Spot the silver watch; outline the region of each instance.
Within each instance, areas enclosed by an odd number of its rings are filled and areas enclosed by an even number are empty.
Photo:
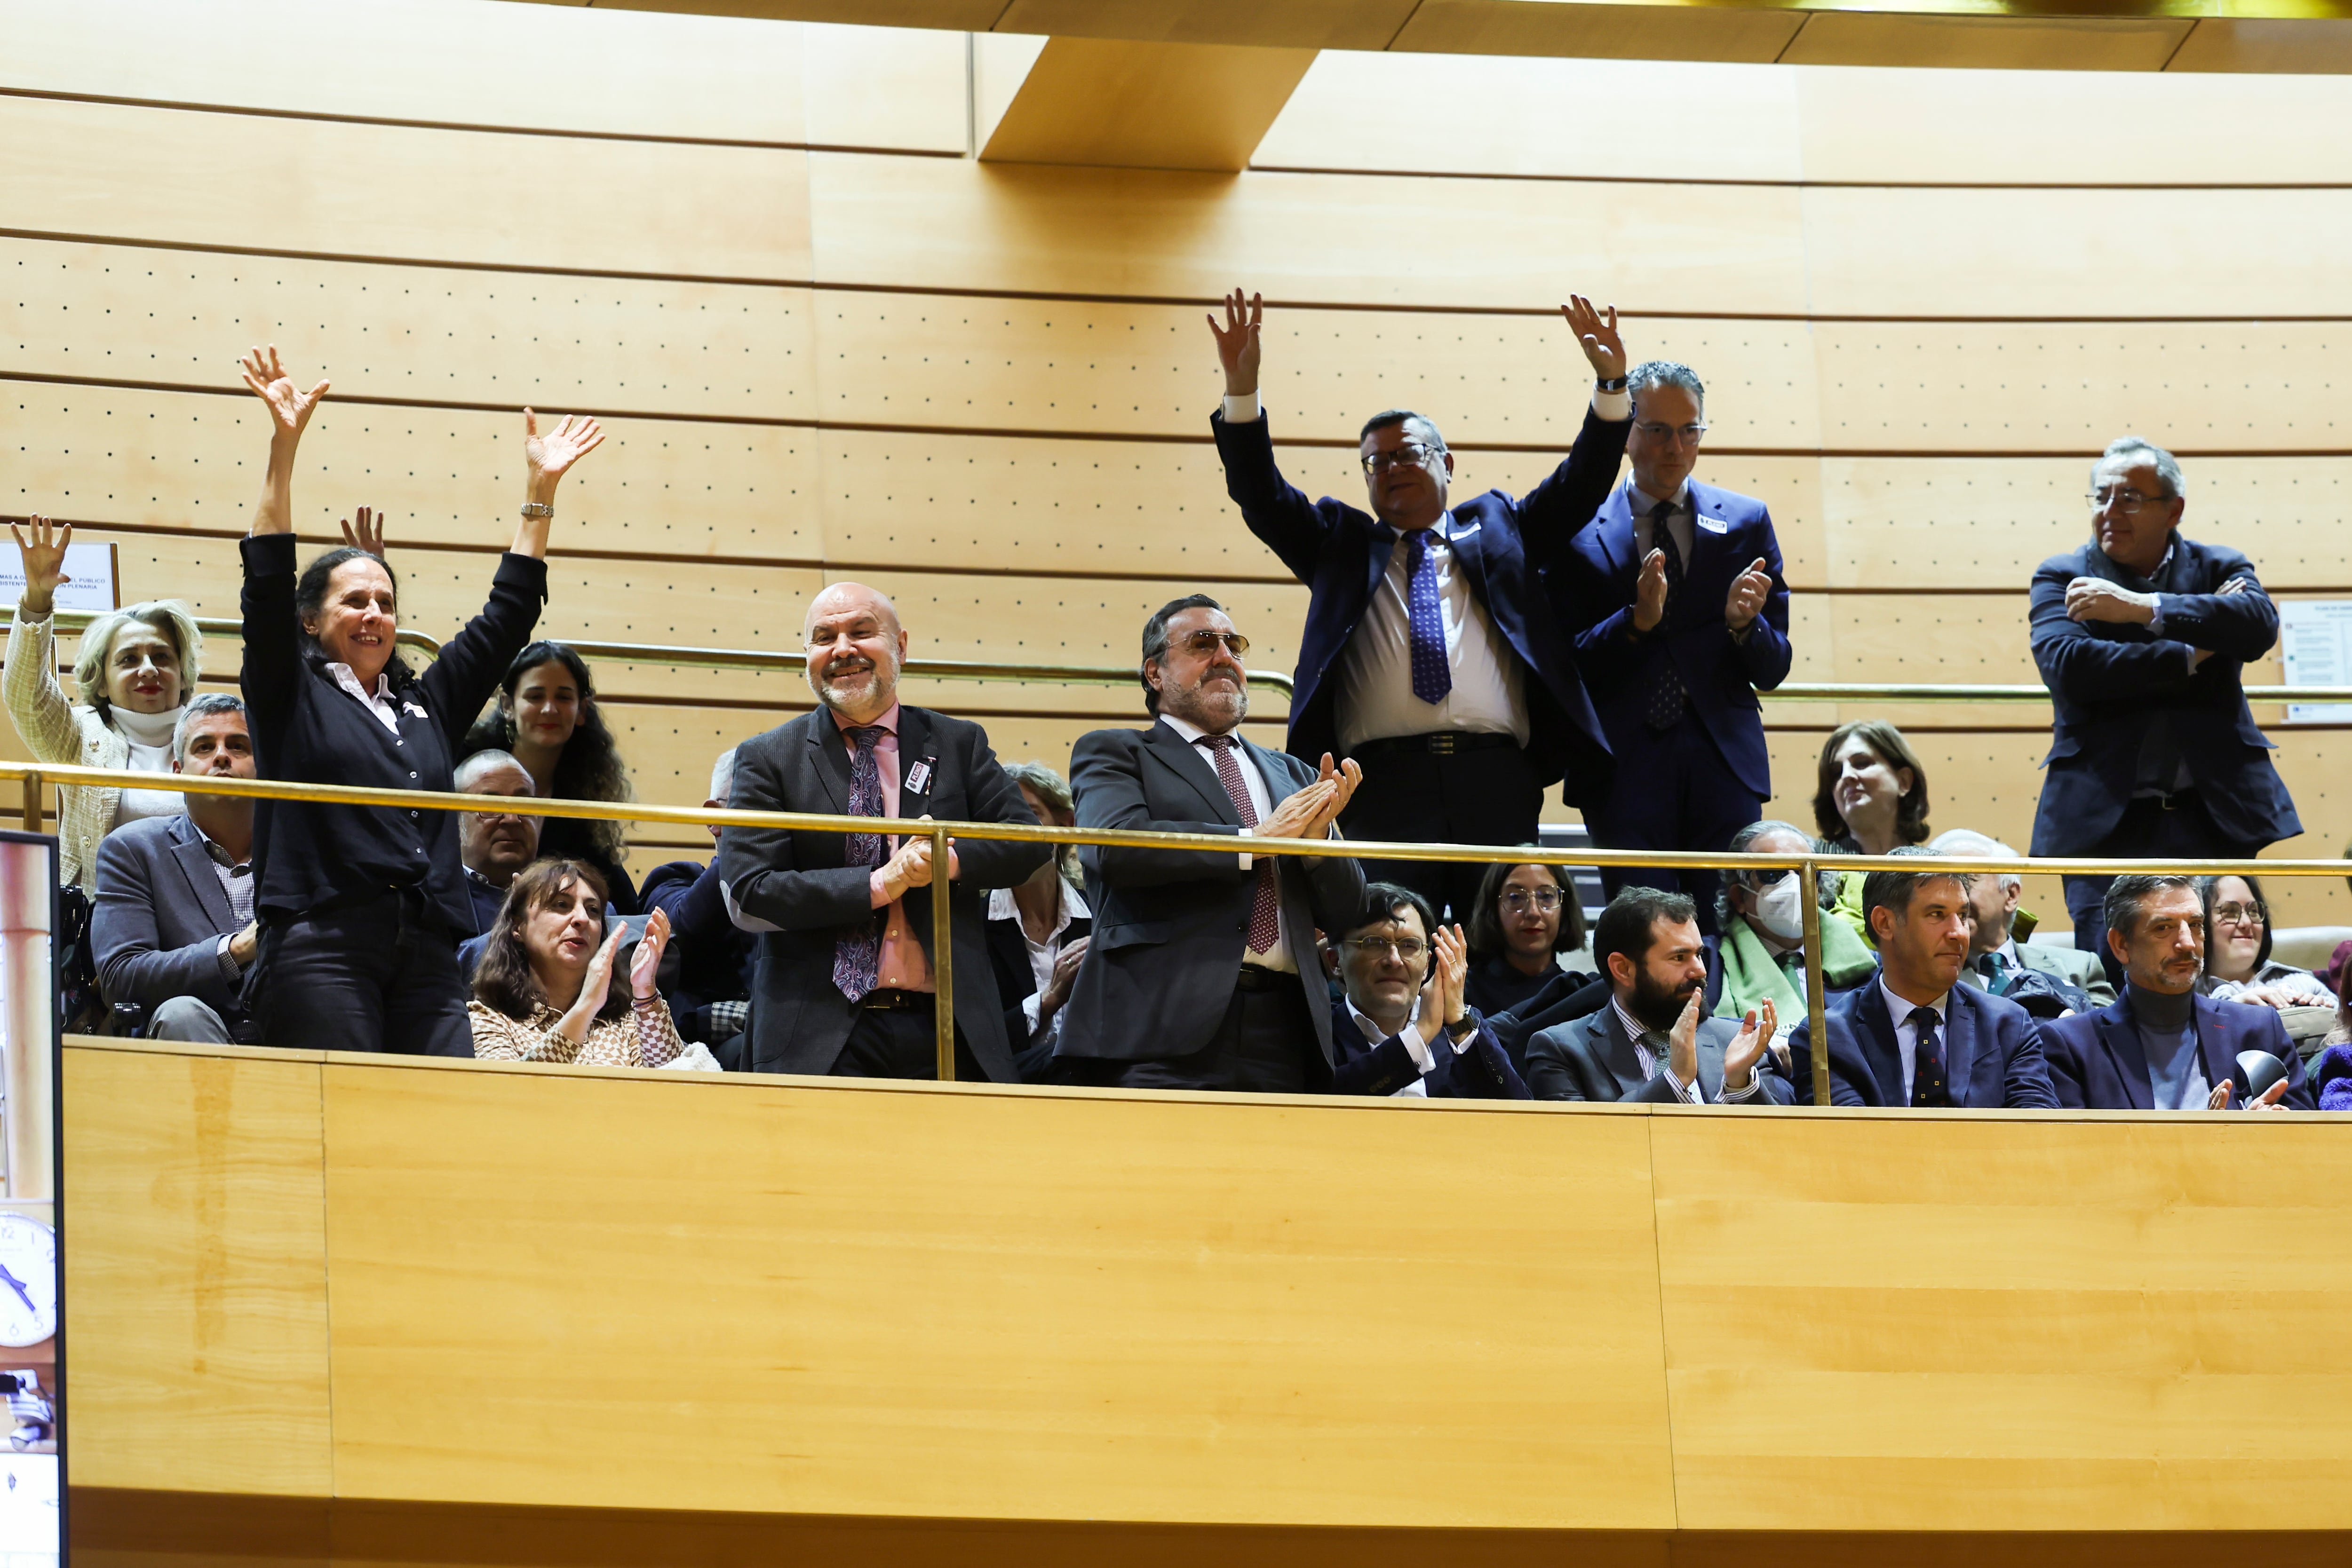
[[[526,518],[551,518],[555,511],[551,504],[526,502],[521,506],[521,516]]]

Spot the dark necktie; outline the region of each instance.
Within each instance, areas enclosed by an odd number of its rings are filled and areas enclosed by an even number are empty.
[[[1997,996],[2003,994],[2007,982],[2007,965],[2000,952],[1988,952],[1979,959],[1979,969],[1985,979],[1987,990]]]
[[[1260,852],[1254,861],[1255,890],[1247,933],[1248,951],[1263,955],[1272,947],[1278,936],[1278,904],[1274,858]],[[1235,755],[1235,743],[1230,736],[1208,736],[1202,742],[1212,748],[1218,777],[1244,827],[1255,827],[1259,822]]]
[[[1412,687],[1418,699],[1433,705],[1444,700],[1452,687],[1435,566],[1428,549],[1429,529],[1412,529],[1405,534],[1409,568],[1407,595]]]
[[[887,911],[877,911],[863,925],[845,928],[836,941],[833,975],[835,984],[853,1005],[874,988],[878,971],[879,935]],[[847,815],[879,818],[885,814],[877,747],[885,731],[878,726],[847,727],[843,733],[852,747],[852,772]],[[845,866],[873,868],[883,864],[886,858],[886,839],[879,833],[860,832],[845,835]]]
[[[1949,1108],[1952,1104],[1947,1080],[1945,1056],[1940,1038],[1938,1015],[1933,1008],[1916,1008],[1909,1019],[1915,1031],[1914,1082],[1910,1104],[1914,1107]]]
[[[1675,508],[1672,501],[1661,500],[1650,511],[1652,545],[1662,552],[1666,595],[1661,620],[1653,635],[1671,630],[1682,588],[1685,566],[1668,524]],[[1686,691],[1675,667],[1670,647],[1662,651],[1646,705],[1646,723],[1654,730],[1670,728],[1681,717],[1686,704]]]

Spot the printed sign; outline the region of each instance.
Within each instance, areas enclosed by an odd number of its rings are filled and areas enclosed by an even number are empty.
[[[66,611],[106,612],[120,608],[115,548],[111,542],[68,544],[64,574],[68,580],[55,593],[55,609]],[[13,609],[25,589],[22,555],[12,547],[0,549],[0,602]]]
[[[2283,601],[2279,603],[2284,683],[2287,685],[2352,686],[2352,601]],[[2288,723],[2352,723],[2352,704],[2293,703],[2286,707]]]

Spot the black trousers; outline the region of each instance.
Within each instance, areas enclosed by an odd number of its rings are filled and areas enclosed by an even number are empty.
[[[1686,710],[1672,727],[1647,735],[1645,745],[1621,747],[1607,796],[1583,812],[1594,845],[1610,849],[1705,852],[1726,849],[1734,832],[1761,818],[1762,802],[1734,775],[1696,711]],[[1702,933],[1717,933],[1715,904],[1721,877],[1716,870],[1675,870],[1627,867],[1602,869],[1601,881],[1611,899],[1629,884],[1682,892],[1694,899]]]
[[[2199,795],[2191,789],[2163,798],[2132,799],[2114,830],[2085,855],[2095,857],[2159,859],[2252,858],[2260,847],[2231,840],[2216,826]],[[2065,902],[2074,924],[2075,947],[2098,954],[2110,980],[2119,990],[2124,983],[2123,967],[2107,945],[2102,905],[2112,877],[2070,876],[2063,878]]]
[[[414,887],[262,925],[255,969],[247,978],[246,998],[264,1046],[472,1057],[474,1045],[466,1012],[467,991],[455,956],[456,937],[429,905],[423,891]]]
[[[1285,977],[1266,989],[1236,988],[1223,1019],[1207,1047],[1181,1057],[1137,1061],[1099,1061],[1086,1082],[1111,1087],[1255,1092],[1308,1092],[1328,1088],[1329,1073],[1307,1005],[1297,983]]]
[[[934,998],[917,993],[892,993],[914,1004],[901,1007],[864,1006],[857,1011],[849,1034],[831,1071],[832,1075],[937,1081],[936,1016]],[[956,1078],[961,1082],[987,1082],[958,1029],[956,1045]]]
[[[1376,741],[1359,759],[1365,776],[1340,822],[1345,834],[1355,840],[1514,845],[1536,842],[1543,792],[1526,753],[1510,744],[1443,755],[1423,750],[1387,749]],[[1366,859],[1362,863],[1367,881],[1397,883],[1419,894],[1454,921],[1465,923],[1488,865],[1482,862],[1390,862]]]

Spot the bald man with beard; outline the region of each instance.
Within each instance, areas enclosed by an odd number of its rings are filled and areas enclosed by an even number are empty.
[[[986,893],[1019,884],[1052,854],[1048,845],[971,841],[952,847],[946,868],[933,864],[929,838],[729,827],[722,831],[717,862],[730,918],[758,936],[746,1066],[757,1071],[926,1079],[937,1076],[932,896],[941,878],[950,886],[955,980],[953,990],[959,1079],[1018,1082],[985,940]],[[860,583],[832,584],[812,600],[804,623],[808,678],[820,707],[739,746],[729,805],[740,810],[1036,824],[977,724],[899,703],[897,691],[909,641],[888,598]]]

